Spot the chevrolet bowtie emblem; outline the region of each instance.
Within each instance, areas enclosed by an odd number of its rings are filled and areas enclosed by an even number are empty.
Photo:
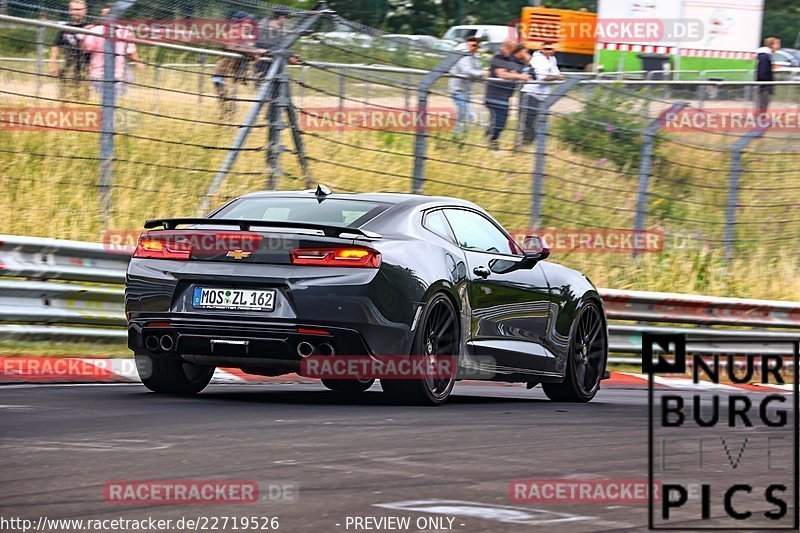
[[[226,255],[227,258],[232,258],[238,260],[248,258],[252,253],[251,251],[237,250],[229,250]]]

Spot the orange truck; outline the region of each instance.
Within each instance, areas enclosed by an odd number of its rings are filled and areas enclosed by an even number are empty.
[[[595,34],[598,14],[585,11],[580,11],[539,7],[523,7],[519,27],[520,40],[530,49],[537,50],[545,43],[552,43],[554,47],[559,64],[563,68],[577,70],[586,70],[592,64],[595,50]]]

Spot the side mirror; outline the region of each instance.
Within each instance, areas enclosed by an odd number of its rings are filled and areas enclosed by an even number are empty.
[[[535,235],[525,236],[523,243],[523,249],[525,260],[531,259],[535,265],[535,263],[541,260],[547,259],[551,255],[551,250],[549,246],[543,238]]]
[[[550,254],[550,248],[542,237],[534,236],[526,236],[524,240],[523,249],[523,258],[519,261],[493,259],[489,264],[491,270],[496,273],[506,273],[523,269],[532,269],[538,262],[547,258]]]

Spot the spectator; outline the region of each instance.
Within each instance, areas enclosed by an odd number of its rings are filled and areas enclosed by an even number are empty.
[[[484,78],[489,74],[482,69],[476,54],[480,44],[480,38],[472,36],[468,38],[465,43],[458,46],[457,50],[465,51],[470,55],[465,55],[451,68],[450,75],[457,76],[449,79],[449,90],[456,105],[456,125],[453,131],[457,134],[464,133],[466,125],[470,115],[470,104],[473,80]]]
[[[126,41],[132,37],[127,29],[119,27],[107,29],[108,22],[107,18],[111,8],[110,4],[101,10],[101,18],[102,24],[92,27],[94,31],[103,35],[109,35],[113,30],[114,42],[114,88],[117,99],[124,94],[125,82],[127,78],[127,62],[129,58],[140,68],[144,67],[137,57],[136,44]],[[87,35],[84,41],[84,50],[91,54],[89,64],[89,75],[98,97],[102,100],[105,83],[104,79],[105,61],[105,44],[106,38],[99,35]]]
[[[241,57],[220,57],[217,61],[212,76],[212,80],[219,99],[223,115],[232,114],[235,110],[235,87],[237,83],[245,84],[247,73],[251,63],[259,56],[265,52],[265,50],[246,43],[239,44],[235,43],[229,43],[224,47],[225,51],[237,53]],[[240,11],[232,14],[229,20],[240,23],[254,19],[253,15]]]
[[[533,82],[534,81],[560,81],[565,79],[558,67],[553,44],[545,43],[541,50],[532,55],[528,54],[528,63],[530,67],[532,82],[523,85],[522,92],[521,111],[524,117],[523,144],[531,144],[536,136],[536,120],[541,102],[549,96],[551,89],[550,85]]]
[[[269,51],[276,49],[286,33],[286,25],[289,13],[287,9],[283,7],[276,7],[270,16],[261,20],[258,25],[257,46],[262,49]],[[258,78],[263,79],[266,75],[272,62],[260,61],[254,65],[254,72]],[[290,58],[290,64],[297,64],[298,62],[296,55]]]
[[[781,40],[772,36],[764,40],[764,46],[757,50],[757,58],[756,81],[763,82],[770,82],[774,81],[772,59],[772,54],[781,47]],[[759,114],[766,113],[773,90],[772,85],[760,85],[758,89],[758,100],[757,105]]]
[[[509,110],[509,100],[513,93],[517,82],[525,82],[531,79],[530,75],[521,72],[523,66],[515,59],[514,55],[518,50],[518,43],[508,40],[503,43],[499,51],[491,58],[489,74],[489,78],[496,78],[496,80],[490,80],[487,84],[485,102],[491,116],[491,121],[486,133],[489,140],[489,147],[494,150],[498,149],[498,139],[506,124]]]
[[[83,46],[86,34],[59,31],[53,43],[50,54],[49,68],[51,75],[59,77],[60,97],[65,100],[74,99],[85,100],[88,96],[86,77],[86,70],[89,60]],[[86,5],[83,0],[73,0],[69,3],[68,10],[70,18],[69,24],[74,27],[82,28],[86,26],[86,16],[87,12]],[[60,54],[63,58],[63,67],[59,70],[58,63]]]

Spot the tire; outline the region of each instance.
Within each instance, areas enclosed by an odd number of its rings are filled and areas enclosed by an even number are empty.
[[[374,384],[375,380],[370,378],[371,379],[322,379],[322,384],[327,388],[333,391],[351,393],[363,392],[369,389]]]
[[[573,324],[570,341],[569,354],[564,380],[560,383],[543,383],[542,387],[547,397],[553,401],[583,403],[591,401],[597,393],[605,370],[607,359],[607,343],[606,332],[599,305],[594,302],[587,302],[580,310],[578,316]]]
[[[457,311],[449,298],[444,293],[437,293],[427,303],[421,317],[412,348],[412,356],[427,356],[432,363],[448,358],[452,364],[456,362],[460,341],[459,327],[460,323]],[[393,400],[405,404],[436,406],[444,403],[449,397],[455,383],[455,371],[450,377],[437,377],[435,373],[422,379],[399,380],[395,379],[381,379],[381,387]]]
[[[200,365],[184,362],[179,358],[163,356],[153,356],[146,354],[136,354],[135,358],[138,373],[143,384],[150,390],[157,393],[177,395],[192,395],[200,392],[208,385],[216,367]]]

